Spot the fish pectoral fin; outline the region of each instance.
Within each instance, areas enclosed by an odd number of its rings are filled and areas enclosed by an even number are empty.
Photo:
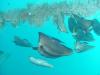
[[[52,37],[51,36],[52,41],[60,43],[64,43],[64,42],[56,38]]]

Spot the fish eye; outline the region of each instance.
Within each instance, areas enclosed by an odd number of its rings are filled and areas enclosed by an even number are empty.
[[[43,45],[39,45],[41,46],[39,47],[43,49],[44,48]]]

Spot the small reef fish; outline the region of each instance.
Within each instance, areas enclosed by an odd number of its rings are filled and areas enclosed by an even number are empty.
[[[33,47],[31,43],[27,40],[21,39],[18,37],[17,38],[15,37],[14,43],[17,45],[25,47],[30,47],[35,50],[36,50],[42,55],[46,57],[53,58],[61,57],[62,56],[70,55],[74,52],[73,51],[72,49],[67,47],[60,43],[63,43],[59,40],[55,38],[49,36],[41,32],[39,32],[39,43],[38,47]]]
[[[91,49],[95,47],[95,46],[90,45],[86,42],[81,42],[77,41],[75,47],[76,52],[80,53]]]
[[[88,20],[84,18],[73,14],[68,20],[68,26],[70,31],[75,39],[81,41],[94,41],[94,38],[90,31],[91,31],[92,21],[90,20]]]
[[[42,59],[38,59],[34,57],[29,57],[29,59],[32,63],[36,65],[45,67],[49,68],[53,68],[54,66],[50,64],[46,61]]]
[[[92,25],[92,20],[84,19],[86,18],[73,14],[68,18],[68,23],[69,29],[72,33],[73,31],[74,26],[75,27],[82,30],[86,32],[90,31],[90,29],[89,29]]]
[[[90,42],[95,40],[92,34],[93,33],[88,32],[86,33],[82,31],[79,29],[75,32],[73,32],[77,34],[73,36],[75,37],[74,38],[79,41],[86,41]]]
[[[20,37],[16,36],[14,38],[14,43],[19,46],[26,47],[32,47],[32,44],[30,43],[29,42],[27,39],[21,39]]]
[[[45,34],[41,32],[39,32],[39,44],[38,51],[43,55],[47,57],[53,57],[51,58],[59,57],[63,56],[70,55],[73,53],[72,49],[67,47],[63,45],[61,41],[55,38],[48,36]]]

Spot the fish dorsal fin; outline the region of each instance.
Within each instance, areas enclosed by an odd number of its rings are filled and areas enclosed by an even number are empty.
[[[63,45],[64,42],[56,38],[52,37],[51,36],[52,41],[59,43],[62,43]]]

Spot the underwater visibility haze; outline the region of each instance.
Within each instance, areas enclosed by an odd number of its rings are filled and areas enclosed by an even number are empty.
[[[0,0],[0,75],[100,75],[100,0]]]

